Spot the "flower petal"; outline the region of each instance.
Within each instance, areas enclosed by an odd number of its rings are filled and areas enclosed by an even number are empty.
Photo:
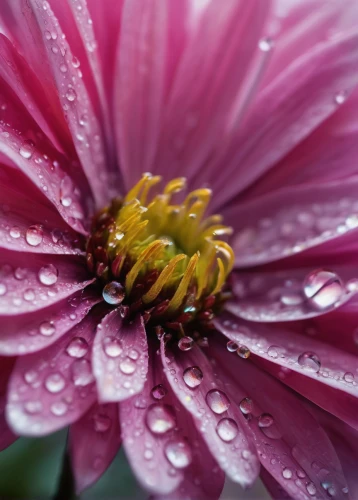
[[[0,315],[16,315],[42,309],[51,304],[58,302],[93,283],[94,279],[90,279],[84,259],[76,256],[66,256],[29,254],[21,252],[12,252],[8,250],[0,249],[0,280],[1,284],[0,309]],[[36,243],[40,238],[41,230],[37,229],[33,233]]]
[[[103,314],[99,311],[88,314],[85,319],[71,330],[53,345],[37,353],[18,358],[11,376],[8,389],[8,403],[6,409],[7,421],[12,430],[20,435],[35,436],[42,436],[60,429],[74,422],[84,414],[96,402],[96,389],[91,366],[91,350],[95,329]]]
[[[92,360],[94,373],[97,383],[98,395],[100,402],[112,402],[121,401],[141,391],[143,387],[148,368],[148,353],[146,332],[143,321],[140,315],[130,322],[123,320],[117,308],[105,317],[98,327],[93,349],[93,356]]]
[[[101,301],[101,298],[95,290],[87,289],[77,292],[60,302],[51,305],[41,310],[19,315],[13,316],[10,322],[8,317],[4,316],[0,316],[0,321],[2,326],[0,338],[0,354],[5,356],[24,355],[38,351],[51,345],[83,319],[94,305]]]
[[[5,417],[5,412],[6,396],[8,380],[11,374],[14,364],[15,359],[5,358],[0,358],[1,369],[0,376],[0,452],[12,444],[17,438],[12,432],[8,426]]]
[[[232,244],[236,257],[235,263],[236,267],[245,267],[262,264],[290,256],[338,238],[345,234],[357,230],[358,224],[357,210],[358,206],[356,194],[358,187],[358,178],[350,176],[349,180],[315,185],[305,185],[293,187],[287,187],[245,203],[232,204],[229,208],[223,211],[225,223],[233,227],[235,232]]]
[[[118,415],[118,406],[114,404],[102,405],[94,404],[90,410],[77,421],[71,425],[69,432],[69,446],[72,468],[75,479],[76,489],[76,493],[78,494],[98,480],[110,465],[120,446],[121,442],[120,429]]]
[[[164,343],[162,338],[161,343],[161,355],[167,378],[175,394],[183,405],[193,416],[195,424],[205,441],[209,449],[218,462],[220,466],[229,477],[243,486],[247,486],[253,483],[259,472],[259,463],[253,445],[247,437],[248,430],[242,414],[236,405],[232,401],[227,410],[218,414],[211,410],[207,400],[208,394],[213,388],[222,392],[225,388],[215,376],[208,360],[198,347],[184,353],[177,349],[174,354]],[[233,426],[239,430],[229,443],[219,437],[218,430],[219,423],[223,417],[234,420]],[[197,366],[203,375],[201,386],[192,388],[184,382],[183,374],[185,369]]]
[[[326,434],[296,396],[276,380],[248,360],[241,359],[234,353],[229,353],[225,347],[225,342],[220,338],[212,339],[209,349],[209,353],[217,362],[218,376],[222,376],[224,381],[228,375],[232,386],[227,385],[228,392],[236,403],[241,396],[241,391],[236,389],[238,382],[245,392],[245,396],[251,400],[251,407],[247,413],[248,423],[251,430],[255,437],[254,441],[259,453],[261,463],[280,485],[285,490],[294,498],[309,498],[310,491],[325,499],[328,488],[334,489],[338,498],[346,498],[341,489],[346,488],[346,483],[339,460],[331,443]]]
[[[357,428],[358,388],[354,379],[357,363],[357,356],[340,350],[335,347],[294,332],[285,327],[266,325],[241,321],[228,314],[225,314],[213,321],[215,326],[228,338],[249,349],[256,364],[268,371],[308,399]]]

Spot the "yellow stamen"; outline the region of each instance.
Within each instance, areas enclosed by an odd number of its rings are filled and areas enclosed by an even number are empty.
[[[166,313],[168,314],[172,313],[180,307],[186,294],[191,281],[194,275],[199,256],[198,252],[192,256],[190,260],[187,268],[177,290],[176,291],[173,297],[170,301]]]

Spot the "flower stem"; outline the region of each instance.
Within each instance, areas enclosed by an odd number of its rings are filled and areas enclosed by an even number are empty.
[[[71,465],[70,457],[66,446],[65,452],[64,452],[62,464],[62,468],[55,495],[53,496],[53,500],[72,500],[76,498],[75,490],[74,485],[74,480]]]

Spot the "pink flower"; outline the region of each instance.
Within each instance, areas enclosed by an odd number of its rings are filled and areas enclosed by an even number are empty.
[[[272,3],[268,0],[191,0],[50,0],[2,0],[0,12],[0,152],[0,316],[0,410],[0,448],[6,448],[18,435],[41,436],[69,426],[69,452],[78,492],[101,477],[122,444],[138,481],[154,495],[199,498],[219,498],[226,475],[246,488],[260,475],[273,497],[310,498],[358,498],[356,470],[358,451],[357,327],[358,127],[358,62],[357,9],[354,1],[335,2],[305,1]],[[228,240],[235,254],[235,266],[229,277],[234,254],[225,239],[230,230],[217,218],[202,219],[210,194],[212,188],[211,213],[220,213],[233,232]],[[194,193],[185,200],[174,193],[184,187],[183,176]]]

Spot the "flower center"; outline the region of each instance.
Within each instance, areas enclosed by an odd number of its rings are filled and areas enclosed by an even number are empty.
[[[185,187],[186,181],[182,178],[172,180],[158,193],[157,185],[162,178],[145,173],[141,179],[128,193],[124,199],[115,199],[94,218],[91,235],[87,247],[87,262],[89,267],[104,284],[103,296],[108,304],[121,305],[124,316],[139,311],[143,312],[145,320],[152,323],[177,327],[195,320],[209,322],[226,297],[225,286],[226,279],[233,266],[234,255],[230,245],[216,238],[231,234],[231,229],[223,225],[221,215],[203,217],[211,197],[210,189],[200,189],[190,192],[181,203],[173,204],[173,200]]]

